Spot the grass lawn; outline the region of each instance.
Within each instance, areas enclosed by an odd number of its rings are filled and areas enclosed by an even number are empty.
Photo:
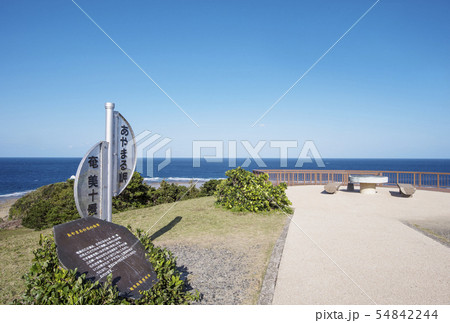
[[[205,197],[147,208],[128,211],[113,215],[113,222],[126,226],[130,225],[134,228],[138,228],[151,234],[155,244],[166,247],[170,250],[170,246],[192,246],[204,248],[226,248],[231,251],[246,255],[246,266],[251,277],[247,277],[251,283],[248,287],[248,296],[243,303],[251,304],[257,302],[262,281],[273,246],[288,218],[282,213],[261,214],[241,213],[230,212],[214,206],[214,197]],[[32,251],[36,249],[40,234],[50,234],[52,230],[35,231],[24,228],[0,231],[0,304],[8,303],[22,292],[24,288],[21,276],[28,271],[33,256]]]

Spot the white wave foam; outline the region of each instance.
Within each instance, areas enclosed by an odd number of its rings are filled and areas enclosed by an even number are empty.
[[[15,192],[13,193],[0,195],[0,198],[12,198],[21,197],[35,190],[28,190],[26,191],[19,192]]]
[[[197,182],[195,181],[202,182],[207,182],[207,181],[215,179],[216,180],[225,179],[223,178],[196,178],[176,177],[169,177],[165,178],[159,177],[154,177],[152,178],[144,178],[144,181],[149,182],[160,182],[164,180],[170,182],[188,182],[192,181]]]

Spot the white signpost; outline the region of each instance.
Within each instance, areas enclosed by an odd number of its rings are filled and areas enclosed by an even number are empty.
[[[75,201],[79,214],[83,217],[94,217],[111,222],[112,218],[112,197],[120,194],[128,184],[132,177],[136,166],[136,143],[134,134],[130,125],[120,113],[114,111],[114,103],[105,103],[106,117],[106,141],[101,141],[91,148],[82,160],[78,168],[75,181],[74,190]]]
[[[147,251],[138,238],[125,227],[112,223],[112,197],[120,194],[129,183],[132,178],[136,165],[136,140],[130,125],[120,113],[114,111],[114,103],[106,103],[106,140],[99,142],[91,148],[81,161],[76,174],[74,190],[76,206],[82,218],[77,220],[54,226],[54,234],[58,257],[62,266],[67,269],[77,270],[78,273],[85,273],[87,278],[102,282],[106,281],[109,274],[111,274],[113,283],[119,289],[119,296],[137,300],[142,297],[142,292],[150,289],[159,281],[151,263],[147,257]]]

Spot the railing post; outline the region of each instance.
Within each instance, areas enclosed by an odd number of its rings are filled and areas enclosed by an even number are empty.
[[[437,174],[437,188],[440,188],[440,176],[441,175]]]

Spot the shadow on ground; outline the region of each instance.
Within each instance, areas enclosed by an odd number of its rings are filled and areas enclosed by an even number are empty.
[[[410,198],[414,197],[412,195],[410,196],[406,196],[397,191],[389,191],[390,195],[394,197],[405,198]]]
[[[172,221],[162,228],[151,235],[150,239],[153,241],[154,240],[161,236],[170,230],[182,220],[182,217],[180,216],[176,216]]]

